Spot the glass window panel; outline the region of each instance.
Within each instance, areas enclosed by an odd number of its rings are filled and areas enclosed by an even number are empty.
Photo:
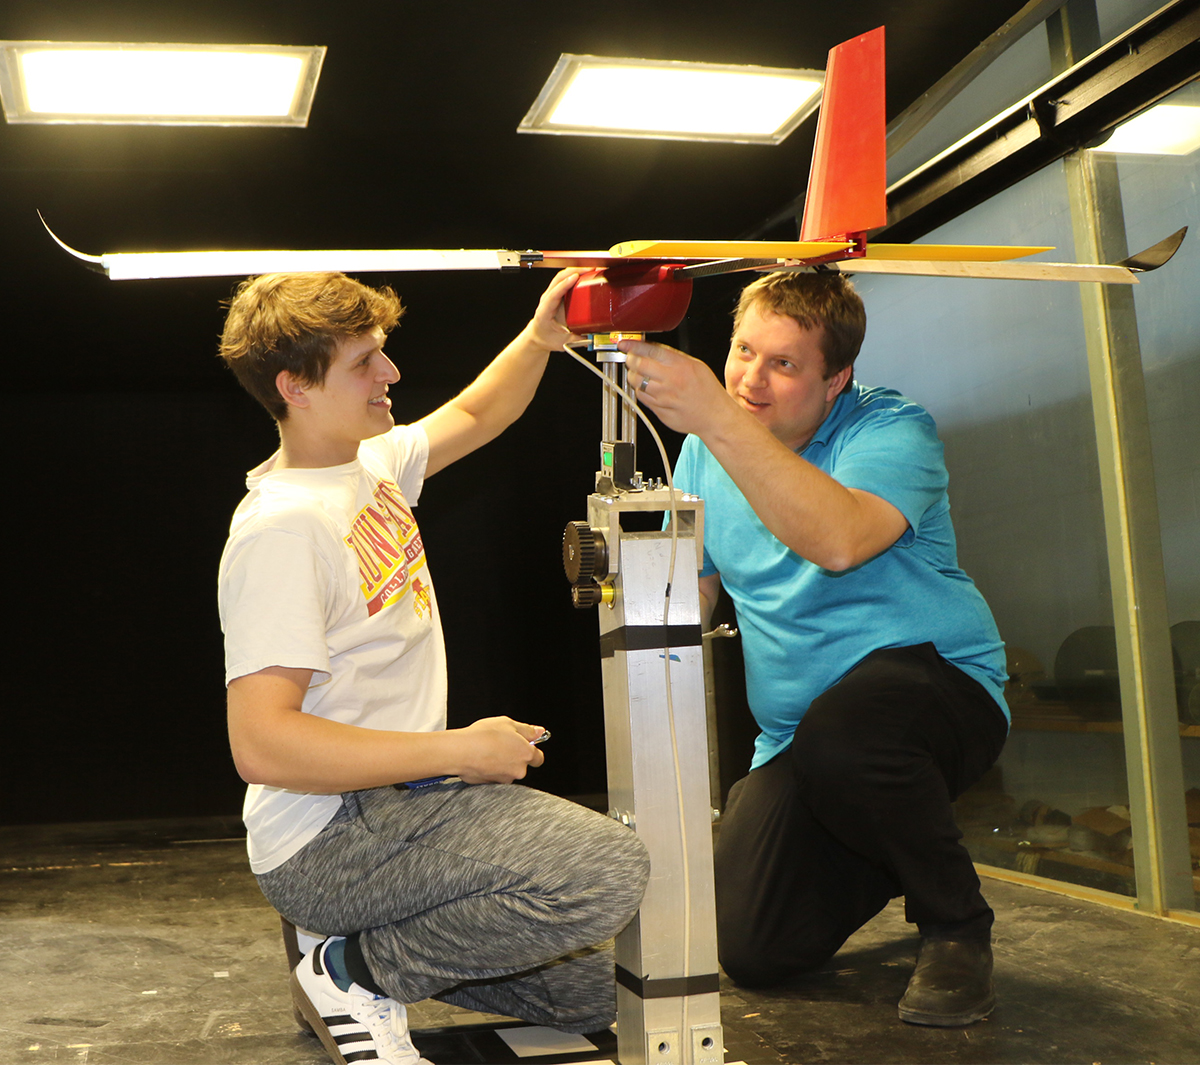
[[[934,119],[887,161],[888,182],[895,182],[920,166],[1050,80],[1051,71],[1045,26],[1039,24],[1000,55],[938,113]]]
[[[1168,608],[1175,663],[1185,787],[1188,802],[1193,878],[1200,904],[1200,684],[1200,304],[1200,230],[1194,229],[1173,260],[1134,290],[1144,370],[1157,495],[1161,525]],[[1200,150],[1183,157],[1116,155],[1130,250],[1140,250],[1183,225],[1200,221]],[[1167,99],[1167,103],[1195,99],[1195,86],[1188,86]]]
[[[1046,27],[1042,24],[1031,29],[1002,53],[936,115],[934,119],[888,160],[888,182],[897,181],[1051,80],[1053,76]],[[1096,0],[1100,45],[1105,44],[1159,10],[1165,0]]]
[[[1164,0],[1095,0],[1102,44],[1106,43],[1164,7]]]
[[[945,445],[960,562],[988,600],[1009,650],[1014,727],[997,768],[959,800],[960,823],[976,861],[1129,895],[1135,894],[1109,574],[1079,286],[1065,283],[889,278],[876,276],[857,280],[869,314],[868,335],[856,370],[860,381],[895,387],[931,410]],[[1074,246],[1064,167],[1056,163],[924,238],[932,242],[1048,244],[1058,248],[1047,259],[1071,260]]]

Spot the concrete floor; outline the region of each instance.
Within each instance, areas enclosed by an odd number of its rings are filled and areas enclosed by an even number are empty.
[[[245,863],[240,823],[233,819],[0,828],[0,1063],[18,1063],[318,1065],[327,1061],[319,1043],[294,1027],[277,918],[263,900]],[[995,940],[999,1004],[992,1017],[966,1030],[936,1030],[903,1025],[894,1013],[915,956],[916,940],[895,903],[853,938],[826,969],[769,993],[744,991],[722,981],[727,1060],[751,1063],[1153,1063],[1184,1065],[1200,1062],[1200,929],[991,880],[984,889],[998,912]],[[475,1028],[481,1017],[431,1001],[409,1008],[419,1047],[438,1064],[517,1061],[498,1039]],[[613,1056],[607,1046],[579,1061]]]

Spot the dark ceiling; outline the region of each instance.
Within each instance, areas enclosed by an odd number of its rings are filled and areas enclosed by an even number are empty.
[[[244,472],[272,449],[271,424],[240,394],[212,355],[230,280],[111,283],[64,256],[41,231],[38,208],[66,241],[87,252],[214,247],[601,247],[641,237],[734,238],[755,228],[804,189],[815,119],[778,148],[516,135],[515,129],[561,52],[820,68],[831,45],[882,24],[887,26],[889,116],[899,112],[1022,6],[1023,0],[707,0],[557,4],[531,1],[419,3],[289,0],[6,0],[0,7],[0,39],[320,44],[329,47],[309,127],[303,130],[0,126],[0,233],[7,456],[21,478],[10,612],[21,620],[11,701],[24,712],[11,749],[32,752],[4,783],[24,798],[3,803],[10,820],[74,820],[236,809],[238,786],[223,745],[220,636],[213,607],[216,562]],[[582,370],[555,362],[528,416],[497,445],[431,481],[419,513],[436,570],[452,668],[452,717],[521,712],[530,700],[571,701],[580,725],[541,713],[555,733],[555,754],[542,779],[560,792],[603,789],[594,620],[571,613],[556,556],[563,522],[581,516],[595,460],[599,400]],[[391,277],[411,309],[390,348],[405,375],[396,409],[415,418],[462,386],[525,320],[547,275]],[[680,343],[720,353],[728,333],[723,307],[705,318],[710,298],[699,291]],[[46,778],[72,782],[47,806]],[[60,743],[47,766],[47,724]]]

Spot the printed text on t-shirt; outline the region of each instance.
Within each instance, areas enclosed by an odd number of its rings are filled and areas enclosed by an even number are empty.
[[[373,615],[389,603],[398,602],[407,590],[413,574],[426,564],[420,532],[397,484],[387,479],[380,479],[373,493],[374,504],[366,504],[353,521],[350,534],[344,540],[357,556],[363,594],[366,601],[369,615]],[[413,604],[419,614],[427,603]]]

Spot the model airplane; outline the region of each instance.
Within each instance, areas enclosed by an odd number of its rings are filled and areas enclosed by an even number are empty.
[[[818,268],[848,272],[1133,284],[1137,273],[1158,268],[1172,257],[1187,229],[1115,265],[1011,261],[1052,249],[1048,247],[869,243],[868,232],[887,224],[884,73],[884,32],[882,26],[830,50],[803,218],[798,241],[630,241],[604,251],[428,250],[224,251],[88,255],[75,251],[51,234],[65,250],[106,273],[112,279],[253,275],[258,273],[334,269],[350,273],[371,272],[582,267],[585,272],[567,298],[567,324],[575,333],[654,332],[675,329],[687,311],[694,277],[740,271]]]

